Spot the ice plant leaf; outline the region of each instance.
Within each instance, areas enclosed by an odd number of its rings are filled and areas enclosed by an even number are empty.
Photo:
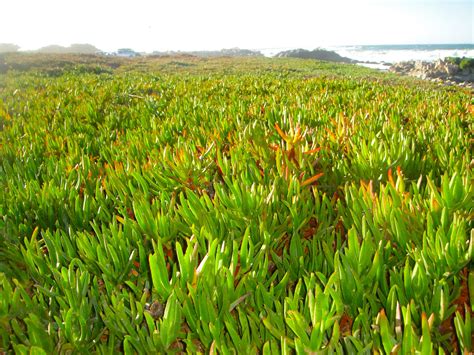
[[[325,174],[323,173],[319,173],[303,181],[301,184],[302,187],[309,185],[315,182]]]

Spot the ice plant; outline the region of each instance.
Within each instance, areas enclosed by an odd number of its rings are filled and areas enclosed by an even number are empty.
[[[74,353],[363,353],[472,353],[473,259],[472,108],[470,93],[349,65],[287,59],[251,58],[143,58],[128,60],[100,57],[54,56],[42,57],[24,54],[5,57],[13,69],[0,75],[0,352],[25,354]]]

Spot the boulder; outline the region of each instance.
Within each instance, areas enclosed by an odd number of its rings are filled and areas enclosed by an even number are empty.
[[[415,62],[411,62],[413,61],[409,62],[399,62],[392,65],[389,69],[389,71],[394,72],[405,74],[407,74],[414,69]]]
[[[470,70],[461,70],[459,66],[451,61],[439,59],[433,62],[419,61],[413,61],[396,63],[390,67],[389,71],[412,76],[422,79],[432,80],[435,79],[447,82],[454,81],[459,83],[463,82],[467,82],[471,83],[474,82],[474,76]]]
[[[449,63],[446,63],[445,70],[446,68],[446,73],[450,76],[452,76],[459,72],[459,67],[457,65]]]

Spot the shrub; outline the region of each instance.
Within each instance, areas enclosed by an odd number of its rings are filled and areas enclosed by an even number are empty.
[[[464,58],[460,61],[459,65],[461,70],[468,69],[474,69],[474,58]]]
[[[461,62],[462,58],[458,57],[446,57],[445,60],[450,63],[453,64],[459,65]]]

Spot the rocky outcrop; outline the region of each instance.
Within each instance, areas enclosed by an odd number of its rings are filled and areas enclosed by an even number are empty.
[[[223,49],[219,52],[222,56],[241,57],[252,57],[263,56],[262,52],[245,49],[235,48],[231,48],[227,49]]]
[[[316,49],[311,51],[303,49],[297,49],[291,50],[281,52],[275,55],[275,57],[291,58],[312,59],[344,63],[358,63],[358,61],[349,58],[343,57],[336,53],[337,52],[321,49]]]
[[[179,56],[191,56],[208,58],[209,57],[260,57],[264,55],[260,52],[246,49],[234,48],[228,49],[223,49],[219,51],[187,51],[183,52],[179,51],[168,51],[164,52],[156,51],[152,53],[152,56],[160,57]]]
[[[449,61],[441,59],[433,62],[412,61],[396,63],[390,67],[389,71],[406,75],[417,77],[421,79],[447,83],[451,83],[463,86],[474,88],[474,70],[471,68],[461,69],[460,66]]]

